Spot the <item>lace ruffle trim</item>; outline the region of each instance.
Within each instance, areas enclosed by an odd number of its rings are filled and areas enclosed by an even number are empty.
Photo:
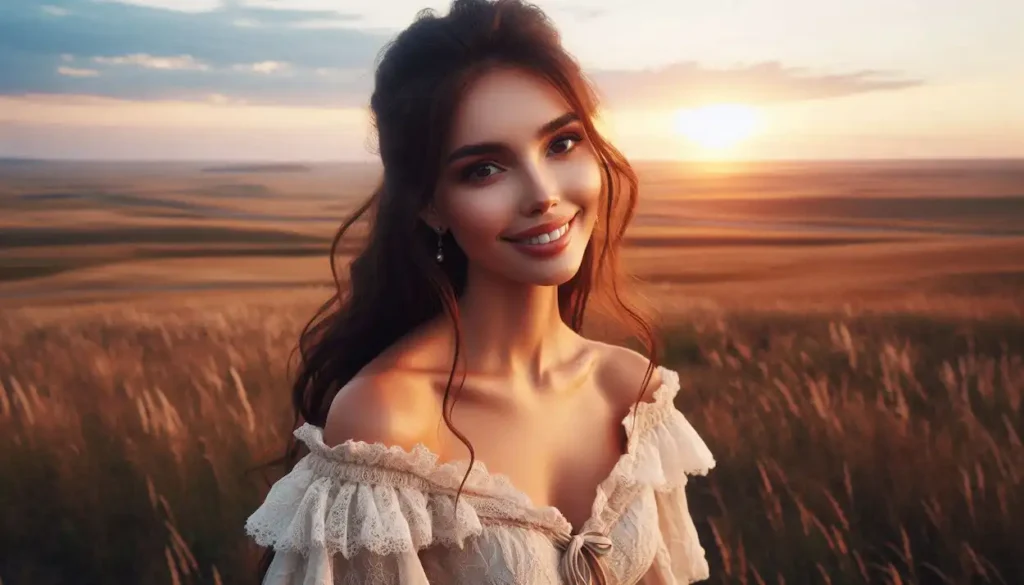
[[[335,465],[326,465],[324,470],[347,479],[353,471],[344,469],[353,466],[391,471],[400,475],[407,474],[422,479],[428,486],[447,492],[456,493],[470,465],[466,459],[439,463],[439,456],[422,444],[415,445],[411,451],[395,446],[351,440],[332,447],[324,443],[321,429],[307,423],[297,429],[293,434],[308,447],[311,454]],[[480,495],[498,497],[513,501],[522,506],[530,506],[529,498],[517,490],[508,477],[502,474],[489,472],[484,462],[475,460],[464,487]]]
[[[652,401],[639,403],[639,411],[632,407],[623,424],[628,434],[636,417],[635,437],[617,470],[620,482],[651,485],[656,491],[667,491],[686,485],[688,475],[706,475],[716,464],[715,459],[703,440],[687,419],[674,405],[674,399],[680,389],[678,373],[661,367],[662,385],[654,392]]]
[[[426,493],[416,487],[392,486],[362,482],[339,482],[333,477],[319,473],[313,460],[306,456],[291,472],[274,484],[264,502],[246,522],[246,532],[261,546],[272,547],[278,552],[289,551],[305,555],[312,549],[324,550],[330,554],[341,552],[348,559],[364,549],[380,555],[395,554],[419,550],[433,543],[462,547],[465,539],[482,531],[481,519],[466,498],[460,498],[457,511],[454,498],[447,495]]]
[[[439,463],[439,456],[420,443],[410,451],[396,446],[350,440],[332,447],[323,442],[322,429],[306,423],[293,433],[311,452],[287,475],[275,483],[262,506],[247,520],[246,529],[259,545],[304,553],[314,547],[351,556],[362,548],[381,554],[418,550],[435,542],[459,546],[467,536],[479,534],[488,519],[538,525],[561,533],[571,526],[555,507],[538,507],[503,474],[489,472],[483,461],[475,461],[468,475],[454,522],[455,495],[470,465],[464,460]],[[654,391],[651,401],[633,405],[622,423],[628,433],[633,430],[628,449],[596,492],[592,520],[601,517],[615,490],[621,485],[649,484],[659,492],[685,485],[687,474],[704,474],[716,464],[707,446],[672,402],[679,390],[678,373],[662,367],[658,369],[663,383]]]

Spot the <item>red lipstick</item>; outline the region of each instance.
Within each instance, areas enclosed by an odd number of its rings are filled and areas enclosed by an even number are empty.
[[[572,221],[576,216],[552,220],[513,234],[507,236],[503,236],[503,239],[510,240],[521,240],[551,232]]]
[[[517,233],[510,237],[503,238],[510,242],[519,251],[530,256],[540,258],[549,258],[557,255],[567,248],[572,238],[572,228],[579,213],[567,219],[550,221]],[[545,234],[551,234],[556,231],[557,236],[547,242],[535,241]],[[534,241],[530,241],[532,237]]]

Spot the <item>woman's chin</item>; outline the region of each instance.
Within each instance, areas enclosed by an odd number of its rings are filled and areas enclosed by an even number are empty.
[[[508,282],[537,286],[559,286],[568,282],[577,274],[581,266],[585,249],[577,251],[574,244],[561,253],[552,257],[527,257],[519,253],[509,254],[504,250],[488,258],[470,258],[471,265],[476,261],[481,262],[477,266],[486,267],[486,272]]]
[[[547,263],[524,267],[513,276],[513,280],[538,286],[559,286],[569,281],[578,273],[581,263],[581,259],[571,260],[567,258],[561,261]]]

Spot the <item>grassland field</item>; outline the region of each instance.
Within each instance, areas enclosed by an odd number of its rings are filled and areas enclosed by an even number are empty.
[[[636,276],[636,289],[658,316],[666,366],[679,370],[684,388],[677,402],[720,461],[714,473],[691,482],[691,504],[712,568],[711,584],[1024,584],[1024,161],[899,162],[640,164],[641,201],[624,250],[623,266]],[[278,470],[248,471],[280,454],[290,428],[289,379],[298,331],[331,290],[327,248],[339,221],[374,187],[379,171],[368,165],[227,166],[209,163],[104,163],[0,160],[0,429],[0,584],[254,583],[256,551],[241,529]],[[359,248],[359,235],[341,249],[342,261]],[[605,336],[599,318],[591,334]]]

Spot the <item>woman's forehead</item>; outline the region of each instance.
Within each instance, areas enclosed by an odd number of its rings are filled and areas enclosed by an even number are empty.
[[[535,141],[537,130],[552,120],[571,110],[570,106],[558,91],[550,84],[537,76],[518,69],[502,68],[485,73],[471,84],[462,98],[454,116],[451,138],[453,149],[465,144],[488,142],[517,143]]]

